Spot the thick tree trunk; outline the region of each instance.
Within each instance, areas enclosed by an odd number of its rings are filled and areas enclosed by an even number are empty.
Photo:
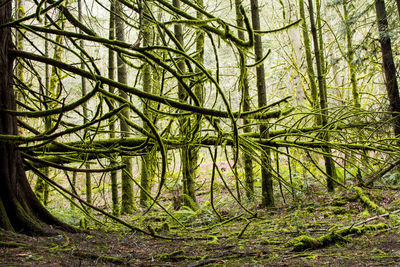
[[[271,170],[271,154],[269,149],[265,148],[262,152],[261,157],[262,171],[262,197],[261,206],[267,207],[274,206],[273,183],[272,175]],[[264,64],[260,64],[260,65],[256,67],[257,91],[258,91],[258,106],[261,107],[267,105],[267,97],[266,92],[265,77]],[[251,0],[251,5],[252,23],[254,30],[260,30],[260,22],[259,13],[258,0]],[[259,61],[263,56],[262,41],[260,35],[255,35],[255,48],[256,61]],[[268,128],[265,123],[260,125],[260,134],[261,138],[268,138]]]
[[[20,152],[17,149],[15,144],[8,142],[0,141],[0,228],[7,230],[22,232],[29,234],[43,234],[47,232],[42,223],[51,224],[63,227],[68,230],[73,230],[73,228],[59,221],[48,212],[42,205],[33,192],[28,182],[26,177]],[[0,28],[0,110],[16,110],[15,98],[12,83],[13,71],[13,59],[9,53],[12,46],[11,28]],[[15,117],[6,112],[0,112],[0,134],[9,135],[17,135],[17,122]],[[4,0],[0,0],[0,26],[12,20],[11,19],[12,1]]]
[[[400,101],[399,90],[397,81],[396,76],[396,68],[394,63],[390,36],[388,30],[388,26],[387,15],[385,6],[385,2],[382,0],[376,0],[375,3],[376,12],[382,53],[382,58],[384,70],[386,81],[386,85],[387,93],[390,105],[390,111],[392,114],[394,121],[394,133],[397,138],[400,134]]]

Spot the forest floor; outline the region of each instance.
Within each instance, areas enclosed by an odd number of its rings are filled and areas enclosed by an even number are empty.
[[[369,212],[356,196],[353,190],[330,195],[326,193],[312,194],[307,201],[291,205],[282,203],[275,209],[258,209],[257,219],[232,205],[220,208],[220,214],[229,219],[219,223],[204,218],[210,218],[210,210],[200,207],[201,212],[177,211],[174,215],[185,221],[187,227],[183,230],[159,212],[130,218],[146,230],[154,228],[158,234],[167,237],[174,237],[170,240],[158,238],[124,229],[117,225],[111,224],[101,228],[91,228],[89,233],[70,234],[65,233],[44,237],[32,237],[0,231],[0,266],[23,266],[27,265],[42,266],[196,266],[380,266],[400,266],[400,232],[397,215],[381,217],[365,222],[377,214]],[[349,234],[342,237],[337,237],[326,243],[320,242],[318,246],[295,250],[293,241],[297,236],[306,235],[316,237],[359,223],[371,224],[386,223],[385,228]],[[367,196],[378,205],[390,211],[398,210],[400,191],[376,190],[363,189]]]

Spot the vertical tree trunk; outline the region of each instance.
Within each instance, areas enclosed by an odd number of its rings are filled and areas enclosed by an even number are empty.
[[[131,213],[137,208],[134,202],[133,191],[132,168],[132,162],[130,157],[122,156],[122,162],[127,166],[121,172],[122,189],[122,193],[121,214],[126,214]],[[124,24],[122,19],[124,15],[123,14],[122,6],[120,2],[116,0],[115,5],[116,12],[115,21],[116,35],[116,39],[120,41],[125,41],[125,37]],[[126,64],[122,60],[120,56],[118,56],[117,61],[117,68],[118,82],[123,84],[127,84],[127,71]],[[129,127],[127,123],[122,119],[120,122],[121,137],[124,138],[129,137]],[[123,118],[130,119],[130,111],[128,107],[122,111]],[[120,90],[119,92],[120,96],[127,100],[128,100],[128,96],[125,91]]]
[[[390,105],[389,109],[392,114],[394,125],[394,133],[396,137],[399,137],[400,131],[400,103],[399,90],[397,81],[396,76],[396,68],[394,62],[390,36],[388,30],[388,25],[386,9],[384,0],[375,0],[375,6],[380,39],[382,56],[383,65],[386,82],[386,88],[389,101]],[[400,142],[398,140],[398,145]]]
[[[308,0],[309,6],[310,19],[312,38],[313,36],[314,50],[315,58],[317,70],[317,76],[319,91],[319,96],[321,112],[321,117],[320,122],[322,126],[327,125],[328,115],[328,111],[327,94],[325,77],[324,70],[324,57],[320,54],[324,52],[320,50],[323,46],[319,43],[322,41],[321,31],[318,36],[317,28],[315,24],[314,15],[313,4],[312,0]],[[327,187],[329,192],[334,192],[334,182],[336,178],[336,171],[334,163],[332,157],[332,153],[330,147],[324,147],[323,150],[325,153],[324,158],[327,177]],[[325,132],[322,138],[325,142],[329,142],[329,134]],[[319,14],[317,14],[317,20],[321,20]],[[318,4],[316,9],[319,11],[320,6]],[[321,22],[316,22],[319,24]]]
[[[86,200],[90,205],[92,202],[92,189],[91,176],[90,172],[86,172],[85,174],[86,188]],[[83,124],[86,124],[88,121],[88,113],[87,102],[85,102],[82,106],[83,120]],[[82,96],[85,96],[87,92],[86,79],[83,77],[81,77],[81,88]],[[82,22],[82,13],[81,0],[77,0],[78,8],[78,20]],[[84,54],[81,50],[80,56],[82,57],[81,59],[81,63],[80,65],[81,69],[85,69],[84,56]],[[85,47],[84,40],[80,40],[80,47],[85,50]],[[88,169],[90,169],[90,163],[86,163],[85,166]],[[86,140],[87,130],[85,128],[84,133],[84,137]],[[83,34],[82,30],[80,28],[78,33]]]
[[[241,51],[239,51],[241,60],[241,70],[240,76],[241,78],[239,87],[242,94],[242,107],[244,112],[250,110],[250,99],[248,78],[246,64],[247,66],[247,62],[246,55]],[[247,153],[243,152],[242,156],[244,163],[245,178],[245,182],[246,198],[251,201],[255,200],[254,199],[254,183],[253,162],[251,157]],[[243,22],[243,16],[240,11],[239,8],[243,0],[235,0],[236,19],[236,23],[238,27],[242,28],[244,23]],[[249,126],[250,123],[248,119],[243,119],[243,130],[245,134],[251,132],[251,126]],[[245,39],[245,35],[242,30],[238,30],[238,37],[243,40]]]
[[[343,3],[344,21],[346,29],[347,52],[347,56],[346,60],[348,64],[349,68],[350,79],[352,87],[353,104],[356,108],[360,108],[360,98],[358,90],[357,83],[356,70],[354,62],[354,50],[352,42],[352,33],[348,11],[348,0],[344,0]]]
[[[145,207],[147,207],[150,199],[144,191],[151,192],[151,186],[153,178],[154,172],[154,159],[155,155],[154,151],[147,151],[147,153],[142,156],[141,181],[140,181],[142,188],[140,192],[140,204]],[[143,47],[146,47],[152,45],[153,41],[152,35],[153,33],[150,22],[143,16],[140,20],[142,24],[141,28],[143,39]],[[143,87],[143,91],[151,93],[153,92],[152,74],[152,70],[150,64],[145,63],[143,67],[142,82]],[[148,105],[151,105],[151,101],[147,100],[144,104],[143,108],[143,112],[151,121],[152,117],[152,113],[148,107]],[[151,3],[147,0],[141,8],[143,8],[143,15],[150,15],[151,11]],[[150,129],[147,123],[144,123],[143,127],[147,130]]]
[[[112,203],[112,211],[113,215],[118,216],[119,212],[118,182],[117,175],[117,171],[112,171],[110,174],[111,185]],[[110,6],[110,10],[109,35],[109,40],[115,40],[115,0],[111,0]],[[115,77],[115,53],[112,49],[108,49],[108,78],[113,81]],[[110,138],[115,138],[115,132],[116,128],[114,118],[110,118],[109,129],[110,132],[109,135]],[[115,88],[109,85],[109,92],[114,94]],[[111,165],[115,165],[114,156],[111,156]]]
[[[313,64],[311,48],[311,42],[309,36],[307,23],[305,13],[304,4],[304,0],[299,0],[299,9],[300,17],[302,20],[301,25],[302,23],[302,32],[305,51],[306,60],[307,66],[307,74],[309,78],[310,89],[311,93],[311,105],[314,112],[318,112],[319,110],[318,92],[317,87],[315,80],[315,74]],[[318,116],[316,116],[316,122],[320,121],[319,120]]]
[[[59,221],[47,211],[36,197],[31,188],[26,177],[21,156],[15,144],[5,141],[0,141],[0,228],[7,230],[22,232],[29,234],[43,234],[47,232],[39,222],[61,226],[68,230],[75,230]],[[16,106],[12,80],[13,76],[13,58],[8,51],[13,47],[11,33],[11,28],[6,28],[0,28],[0,110],[15,110]],[[6,112],[0,112],[0,134],[5,135],[18,135],[16,117]],[[11,21],[12,1],[4,0],[0,0],[0,26]]]
[[[191,171],[191,165],[190,161],[192,156],[190,147],[186,146],[181,149],[182,178],[182,196],[183,204],[194,209],[196,208],[195,184],[194,175]],[[190,130],[190,120],[186,118],[182,118],[180,121],[180,132],[183,137],[187,136]],[[179,43],[183,46],[184,42],[182,24],[174,24],[174,32],[175,36]],[[179,82],[178,87],[178,96],[181,101],[187,101],[187,93],[181,84]],[[185,64],[183,60],[178,60],[177,65],[180,73],[185,73]],[[180,8],[180,0],[173,0],[173,4],[175,8]]]
[[[261,152],[262,176],[262,199],[261,204],[263,207],[267,207],[274,206],[273,183],[272,175],[271,170],[271,156],[270,149],[266,148]],[[267,97],[266,92],[265,77],[264,64],[260,64],[260,65],[256,67],[256,73],[258,96],[258,106],[261,107],[267,105]],[[258,0],[251,0],[251,4],[252,24],[254,30],[260,30],[259,8],[258,4]],[[260,35],[255,35],[255,49],[256,61],[260,60],[263,56],[262,40]],[[264,123],[260,125],[260,138],[268,138],[268,126]]]

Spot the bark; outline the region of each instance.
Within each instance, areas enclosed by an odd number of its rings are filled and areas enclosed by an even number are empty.
[[[381,48],[383,65],[386,82],[386,88],[390,106],[389,109],[392,114],[393,120],[394,125],[393,126],[395,136],[399,138],[400,130],[400,101],[399,90],[397,81],[396,76],[396,68],[394,62],[390,36],[388,30],[388,23],[386,9],[384,0],[376,0],[375,5]],[[398,140],[398,145],[400,142]]]
[[[241,91],[242,95],[242,105],[243,111],[250,111],[250,105],[251,101],[250,99],[248,78],[246,64],[247,66],[247,61],[246,56],[243,52],[239,50],[240,55],[242,59],[240,72],[241,71],[239,83],[239,87]],[[251,156],[244,152],[243,151],[242,156],[244,164],[245,177],[245,181],[246,197],[249,201],[254,199],[254,183],[253,162]],[[236,18],[236,23],[239,28],[243,28],[243,16],[240,11],[238,7],[242,4],[242,0],[235,0]],[[250,122],[247,118],[242,120],[244,126],[243,129],[244,133],[250,133],[252,130],[250,125],[249,127]],[[245,40],[245,35],[242,30],[238,30],[238,38]]]
[[[85,173],[86,195],[86,200],[90,205],[92,202],[92,189],[91,176],[90,172]],[[82,106],[83,120],[83,124],[86,124],[88,121],[88,113],[87,102],[85,102]],[[81,78],[81,86],[82,96],[85,96],[87,93],[86,78],[82,77]],[[82,22],[82,5],[81,0],[77,0],[78,8],[78,20]],[[81,59],[81,63],[80,65],[81,69],[85,69],[84,56],[84,54],[82,50],[79,56],[83,57]],[[84,40],[80,40],[80,46],[84,51],[85,47]],[[86,162],[85,167],[90,170],[90,164]],[[83,34],[82,30],[80,28],[78,33]],[[87,130],[86,128],[84,135],[86,139],[86,134]]]
[[[352,88],[353,104],[356,108],[360,108],[361,107],[360,102],[360,98],[358,90],[357,83],[356,70],[354,62],[354,50],[352,42],[352,33],[349,16],[348,9],[348,0],[344,0],[346,1],[343,1],[343,6],[344,20],[346,32],[347,50],[347,61],[349,68],[350,79]]]
[[[270,149],[266,148],[262,151],[261,158],[261,162],[262,166],[261,170],[262,174],[262,197],[261,206],[267,207],[274,206],[273,183],[272,175],[271,170],[271,156]],[[261,107],[267,105],[267,97],[266,92],[265,77],[264,64],[260,64],[260,65],[256,67],[257,93],[258,91],[258,106]],[[260,30],[260,24],[259,11],[258,0],[251,0],[251,4],[252,24],[254,30]],[[259,61],[263,56],[262,40],[260,35],[255,35],[255,44],[254,49],[256,57],[255,61]],[[260,134],[261,138],[268,138],[268,126],[264,123],[260,125]]]
[[[42,223],[50,224],[63,227],[67,230],[75,230],[59,221],[47,211],[36,197],[31,188],[26,177],[20,152],[17,150],[16,145],[11,142],[0,141],[0,181],[0,228],[7,230],[22,232],[29,234],[44,234],[48,232]],[[14,58],[10,55],[9,50],[13,47],[11,33],[11,28],[0,28],[0,110],[8,109],[15,110],[16,106],[12,80],[13,74],[13,64]],[[0,112],[0,134],[5,135],[18,135],[16,117],[6,112]],[[12,1],[0,0],[0,26],[12,20],[11,19]]]
[[[132,213],[136,208],[134,201],[133,192],[132,167],[132,162],[130,157],[122,156],[122,163],[126,165],[126,167],[121,173],[122,189],[122,193],[121,214]],[[115,5],[116,11],[115,21],[116,35],[116,39],[120,41],[125,42],[125,35],[123,17],[122,6],[120,2],[116,1]],[[117,74],[118,82],[123,84],[127,84],[127,69],[126,65],[119,56],[117,59]],[[120,122],[121,138],[125,138],[129,137],[129,127],[125,120],[121,120]],[[130,108],[125,108],[122,112],[123,117],[130,119]],[[129,100],[126,92],[122,90],[119,90],[119,93],[122,98]]]
[[[151,187],[153,179],[154,171],[154,157],[156,156],[153,150],[148,150],[146,154],[142,156],[141,180],[140,182],[141,186],[140,195],[140,204],[145,207],[147,207],[149,203],[150,199],[148,194],[144,191],[151,192]],[[151,46],[153,42],[152,34],[152,30],[150,22],[145,18],[146,15],[150,15],[151,9],[151,4],[147,1],[148,3],[143,6],[143,18],[140,18],[142,25],[140,25],[142,32],[140,33],[143,37],[143,47]],[[152,70],[150,64],[145,63],[143,67],[142,84],[143,82],[143,91],[150,93],[154,92],[153,91],[152,76]],[[148,106],[152,104],[149,100],[144,103],[143,109],[143,113],[152,121],[152,114]],[[147,123],[143,123],[143,128],[149,132],[150,128]]]
[[[305,51],[306,60],[307,66],[307,74],[309,78],[310,89],[311,93],[311,105],[314,112],[316,112],[319,110],[318,93],[317,86],[315,80],[315,74],[313,64],[311,48],[311,42],[309,36],[307,23],[305,15],[304,4],[304,0],[299,0],[299,9],[300,17],[302,20],[302,32]],[[315,121],[318,121],[317,117]]]
[[[112,171],[110,174],[111,185],[112,199],[112,212],[114,216],[118,216],[119,212],[118,181],[117,175],[117,171]],[[113,81],[115,77],[115,53],[112,49],[108,49],[108,78]],[[114,13],[115,11],[115,1],[111,0],[110,9],[110,13],[109,36],[109,40],[115,40],[115,17]],[[116,129],[114,118],[110,118],[109,129],[110,133],[109,136],[111,140],[116,137],[115,133]],[[115,89],[114,87],[110,85],[109,90],[110,93],[114,93]],[[115,165],[114,156],[111,156],[111,166]]]
[[[399,16],[400,16],[400,0],[396,0],[396,3]]]
[[[183,205],[190,207],[195,210],[196,201],[195,190],[195,175],[192,171],[191,166],[191,160],[193,160],[193,154],[190,146],[186,146],[181,149],[182,178],[182,195]],[[187,138],[190,131],[190,126],[191,121],[187,118],[183,118],[179,120],[181,136]],[[176,38],[183,48],[184,41],[182,25],[176,24],[174,27],[174,33]],[[179,82],[178,87],[178,96],[181,102],[186,102],[188,97],[187,93],[183,86]],[[185,63],[182,59],[177,61],[177,66],[180,73],[185,73]],[[180,0],[173,0],[173,4],[175,8],[180,8]]]
[[[314,46],[314,51],[317,70],[317,76],[319,92],[320,108],[321,109],[320,116],[320,124],[323,126],[327,125],[328,119],[328,111],[327,94],[325,76],[324,60],[323,51],[322,36],[322,32],[318,32],[315,24],[313,4],[312,0],[308,0],[310,17],[311,30]],[[336,178],[336,169],[332,157],[332,153],[330,147],[324,147],[323,150],[326,155],[324,156],[325,166],[327,177],[327,188],[329,192],[334,192],[334,182]],[[318,0],[317,7],[317,24],[321,25],[320,20],[321,20],[319,12],[320,12],[320,6]],[[330,139],[327,131],[321,138],[328,143]]]

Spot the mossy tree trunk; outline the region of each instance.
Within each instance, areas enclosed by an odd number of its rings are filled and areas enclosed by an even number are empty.
[[[264,207],[269,207],[274,206],[273,183],[273,178],[271,170],[271,156],[270,149],[264,148],[261,154],[261,162],[262,166],[261,170],[262,176],[262,198],[261,205]],[[261,107],[267,105],[267,100],[265,80],[265,75],[264,64],[259,64],[256,68],[256,77],[258,97],[258,106]],[[252,25],[254,30],[260,30],[260,26],[259,9],[258,0],[251,0],[251,5]],[[254,49],[256,58],[254,59],[257,61],[261,60],[263,56],[263,50],[261,36],[259,35],[255,35],[255,45]],[[260,138],[268,138],[268,126],[265,121],[260,126]]]
[[[317,87],[315,80],[315,73],[313,64],[312,55],[311,43],[309,35],[308,27],[305,14],[304,4],[304,0],[299,0],[299,10],[300,18],[302,19],[301,26],[302,33],[305,52],[306,61],[307,69],[307,75],[309,79],[309,84],[311,96],[311,107],[314,112],[318,112],[319,110],[318,92]],[[318,117],[317,115],[315,121],[318,122]]]
[[[118,175],[117,171],[111,171],[110,176],[111,183],[112,205],[112,211],[113,215],[118,216],[119,212],[119,207],[118,184]],[[110,12],[109,33],[109,40],[115,40],[115,0],[111,0],[110,7]],[[112,49],[108,49],[108,77],[111,81],[115,79],[115,53]],[[115,130],[116,132],[116,127],[114,118],[111,118],[109,122],[109,136],[111,140],[116,137]],[[114,160],[115,155],[111,155],[111,166],[115,165],[115,158]],[[109,92],[114,94],[115,89],[113,86],[109,86]]]
[[[375,6],[380,39],[382,56],[383,66],[386,81],[386,88],[390,106],[389,109],[392,114],[393,120],[393,127],[395,136],[399,138],[400,132],[400,101],[399,90],[396,75],[396,68],[394,62],[390,35],[388,31],[388,23],[386,9],[384,0],[375,0]],[[400,140],[396,143],[400,144]]]
[[[155,162],[154,160],[156,155],[152,149],[142,156],[141,173],[141,179],[140,183],[142,187],[140,191],[140,203],[142,207],[147,207],[149,203],[149,197],[144,191],[151,192],[151,188],[154,177]],[[141,23],[141,32],[143,39],[143,47],[145,47],[153,45],[153,30],[149,21],[147,20],[145,15],[150,15],[151,11],[151,2],[147,1],[141,8],[143,9],[143,15],[140,19]],[[147,63],[144,63],[142,77],[142,81],[143,91],[150,93],[153,93],[153,73],[151,65]],[[149,107],[152,104],[150,100],[144,101],[143,112],[151,121],[152,119],[152,113]],[[143,123],[143,128],[149,131],[151,130],[147,123]]]
[[[349,69],[350,79],[351,84],[352,88],[353,104],[356,108],[360,108],[361,107],[360,102],[360,98],[357,84],[356,67],[354,61],[354,49],[352,39],[352,32],[350,18],[348,8],[349,0],[344,0],[342,4],[343,8],[344,23],[345,25],[346,33],[347,55],[346,61],[347,61]]]
[[[239,51],[241,59],[240,74],[239,87],[241,91],[242,97],[242,107],[244,112],[250,111],[250,105],[251,101],[250,96],[247,70],[246,66],[247,64],[246,54],[241,51]],[[244,152],[243,151],[242,155],[244,166],[245,176],[246,198],[251,201],[254,200],[254,183],[253,162],[251,156]],[[243,28],[243,16],[240,11],[239,8],[242,3],[242,0],[235,0],[236,19],[236,23],[238,27]],[[252,131],[249,120],[244,118],[243,121],[243,129],[244,133],[249,133]],[[238,30],[238,37],[243,40],[245,39],[245,35],[242,30]]]
[[[315,60],[317,69],[317,75],[319,94],[319,102],[321,111],[320,114],[320,124],[323,126],[327,125],[328,119],[328,109],[327,92],[325,76],[325,61],[323,53],[323,48],[322,29],[317,30],[317,28],[314,17],[313,0],[308,0],[309,6],[310,21],[312,38],[313,38]],[[336,170],[334,162],[332,158],[332,152],[329,146],[323,148],[324,155],[325,167],[327,178],[327,188],[329,192],[334,192],[334,182],[336,179]],[[320,4],[317,0],[317,25],[321,25]],[[321,137],[325,142],[329,142],[330,137],[328,132],[325,132]]]
[[[126,166],[121,172],[122,191],[121,208],[121,214],[126,214],[131,213],[136,210],[136,206],[134,202],[133,189],[132,166],[132,162],[131,157],[123,156],[122,161]],[[120,41],[125,41],[125,36],[124,23],[122,19],[124,17],[122,5],[119,1],[115,1],[115,7],[116,13],[115,19],[116,39]],[[117,76],[118,82],[123,84],[127,84],[127,69],[126,65],[123,61],[119,55],[117,61]],[[123,118],[120,122],[121,138],[126,138],[130,136],[129,131],[130,131],[129,126]],[[129,108],[126,108],[121,112],[124,118],[129,119],[130,117],[130,112]],[[129,101],[128,96],[126,92],[122,90],[119,91],[120,96]]]
[[[181,149],[182,182],[182,193],[181,191],[183,205],[187,206],[193,209],[197,208],[196,207],[195,182],[195,173],[193,173],[191,160],[193,160],[192,146],[186,146]],[[180,128],[180,134],[183,138],[187,138],[191,130],[191,120],[187,118],[183,118],[179,120]],[[184,47],[184,42],[183,29],[181,24],[174,24],[174,31],[175,37],[182,47]],[[183,102],[187,102],[188,95],[183,86],[178,81],[178,95],[179,99]],[[177,62],[177,66],[180,73],[186,73],[185,63],[183,59],[179,59]],[[173,0],[174,7],[180,8],[180,0]]]
[[[92,203],[92,183],[91,179],[92,179],[90,171],[85,173],[86,197],[86,201],[90,204]],[[86,124],[88,121],[88,111],[87,102],[86,102],[82,104],[83,124]],[[83,77],[81,77],[81,88],[82,96],[85,96],[87,93],[86,79]],[[77,0],[78,8],[78,21],[82,21],[82,6],[81,0]],[[84,56],[84,54],[82,50],[79,56],[83,57],[81,59],[81,63],[80,65],[81,69],[85,69]],[[84,40],[80,40],[80,45],[81,49],[85,50],[85,45]],[[87,137],[87,129],[85,129],[84,132],[84,141]],[[85,166],[88,169],[90,169],[90,163],[86,163]],[[83,33],[81,29],[79,29],[79,33],[83,35]]]
[[[27,233],[28,234],[43,234],[48,233],[42,223],[49,224],[63,227],[67,230],[74,230],[73,228],[59,221],[47,211],[41,203],[36,197],[29,184],[26,176],[21,155],[14,143],[4,141],[0,141],[0,181],[0,228],[7,230]],[[0,109],[5,110],[16,110],[16,105],[13,87],[13,64],[14,58],[10,55],[9,50],[13,48],[11,33],[11,29],[8,27],[4,28],[0,28]],[[16,117],[6,112],[0,112],[0,135],[18,135]],[[0,0],[0,26],[11,21],[12,1],[4,0]]]

